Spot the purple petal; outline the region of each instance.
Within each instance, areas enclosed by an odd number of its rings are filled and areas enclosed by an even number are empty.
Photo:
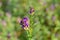
[[[20,21],[21,26],[22,25],[22,21]]]
[[[30,13],[34,12],[34,8],[31,8],[30,11]]]
[[[28,24],[25,25],[28,27]]]
[[[29,19],[26,17],[22,19],[24,20],[22,21],[27,21]]]

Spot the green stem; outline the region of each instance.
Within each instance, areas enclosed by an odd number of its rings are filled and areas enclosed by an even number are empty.
[[[25,31],[27,32],[27,39],[30,40],[31,40],[31,35],[29,31],[30,30]]]

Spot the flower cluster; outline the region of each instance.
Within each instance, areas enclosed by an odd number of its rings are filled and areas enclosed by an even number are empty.
[[[27,29],[29,26],[29,21],[28,17],[24,17],[20,22],[20,24],[21,24],[23,29]]]

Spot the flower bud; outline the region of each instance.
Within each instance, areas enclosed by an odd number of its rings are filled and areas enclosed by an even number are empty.
[[[32,16],[33,15],[35,10],[33,10],[35,9],[31,7],[29,12]]]

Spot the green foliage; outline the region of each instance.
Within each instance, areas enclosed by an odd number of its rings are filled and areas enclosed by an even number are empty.
[[[59,37],[60,33],[60,0],[1,0],[0,3],[0,40],[8,40],[6,39],[10,40],[8,39],[13,40],[60,40],[60,35]],[[20,20],[25,17],[26,15],[29,19],[29,24],[30,22],[28,30],[24,30],[20,24]],[[31,13],[29,13],[30,11],[31,6],[33,8],[34,8],[34,14],[33,13],[33,12]],[[10,35],[10,38],[7,37],[9,31]],[[31,14],[32,14],[33,14],[32,16]]]

